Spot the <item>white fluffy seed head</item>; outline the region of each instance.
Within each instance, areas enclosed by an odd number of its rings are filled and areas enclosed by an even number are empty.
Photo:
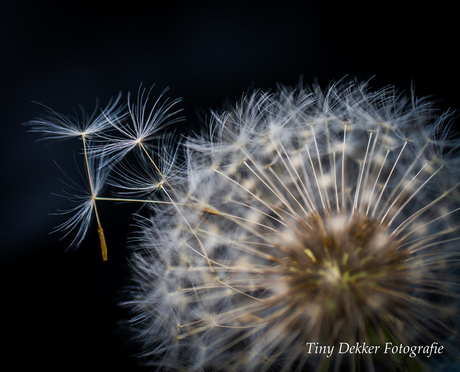
[[[145,111],[146,95],[141,92],[136,104],[128,104],[129,116],[114,108],[108,122],[120,132],[120,138],[104,134],[104,125],[97,124],[99,140],[96,154],[108,156],[99,163],[116,168],[111,183],[131,196],[148,195],[144,202],[151,207],[152,217],[139,218],[140,233],[132,260],[135,282],[128,304],[135,314],[132,323],[143,349],[144,362],[168,370],[220,370],[243,371],[338,369],[359,370],[397,369],[407,364],[404,355],[384,358],[374,355],[308,355],[307,342],[333,346],[341,342],[381,345],[388,341],[414,346],[448,338],[451,353],[456,354],[454,329],[458,318],[458,272],[452,267],[458,258],[460,197],[458,140],[447,138],[448,113],[436,119],[429,103],[401,97],[391,88],[370,92],[364,85],[338,84],[328,89],[282,88],[271,94],[258,91],[243,97],[240,103],[222,113],[213,113],[206,135],[187,138],[184,164],[180,163],[175,146],[156,152],[146,142],[172,116],[167,111],[176,103],[155,102],[153,112]],[[141,167],[125,163],[127,153],[136,148],[141,155]],[[77,131],[65,123],[55,136]],[[411,365],[420,368],[423,358]]]
[[[433,120],[428,104],[412,105],[388,89],[373,93],[363,87],[351,85],[333,86],[328,92],[283,89],[271,95],[258,92],[246,97],[232,109],[221,114],[214,113],[209,132],[212,136],[191,138],[187,144],[187,190],[191,203],[173,205],[176,210],[163,228],[161,210],[151,218],[157,221],[154,236],[163,236],[171,224],[187,231],[189,238],[179,251],[186,257],[174,269],[179,271],[192,262],[196,276],[185,276],[180,304],[167,303],[173,318],[181,318],[181,327],[174,347],[167,344],[169,325],[158,319],[158,312],[165,310],[163,305],[144,315],[154,324],[155,332],[141,333],[159,346],[146,352],[152,364],[179,370],[183,368],[253,371],[274,368],[278,370],[309,368],[319,360],[309,357],[305,348],[306,341],[334,345],[339,341],[381,343],[392,336],[402,343],[416,342],[443,334],[439,331],[453,317],[451,312],[443,318],[439,315],[442,304],[453,301],[449,293],[441,288],[450,259],[455,256],[458,231],[456,210],[459,206],[457,159],[446,156],[441,163],[438,158],[452,153],[451,144],[436,137],[444,122]],[[333,359],[333,366],[348,364],[352,369],[361,364],[372,369],[379,363],[371,354],[360,361],[354,357]],[[163,278],[154,276],[153,280],[141,283],[142,295],[150,298]],[[180,348],[179,359],[187,357],[187,364],[165,362],[169,347]],[[151,259],[146,270],[157,273],[164,260]],[[166,254],[167,243],[148,248],[156,252],[152,258]],[[200,344],[200,351],[195,357],[192,352],[194,343]]]

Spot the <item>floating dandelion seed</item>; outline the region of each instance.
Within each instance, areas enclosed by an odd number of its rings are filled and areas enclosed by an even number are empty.
[[[73,187],[78,194],[69,194],[68,199],[77,205],[73,208],[55,214],[70,215],[69,219],[56,227],[52,232],[63,232],[65,237],[75,231],[75,235],[69,247],[74,247],[78,248],[85,237],[94,215],[97,222],[103,260],[107,261],[107,247],[104,232],[102,228],[96,205],[96,200],[105,187],[109,169],[99,166],[98,158],[94,157],[92,153],[88,154],[85,147],[85,157],[86,173],[88,184],[86,189],[79,186],[77,184]]]
[[[116,99],[110,101],[106,108],[99,111],[98,105],[90,116],[82,109],[81,116],[68,117],[51,110],[47,115],[27,123],[32,126],[31,132],[40,132],[45,134],[47,139],[80,138],[82,141],[89,195],[75,195],[70,198],[79,205],[61,214],[71,214],[70,219],[57,227],[54,231],[64,231],[66,236],[76,229],[76,235],[69,247],[78,247],[83,240],[90,225],[93,213],[96,217],[103,260],[107,261],[107,247],[104,233],[97,210],[96,203],[97,196],[102,190],[105,184],[108,173],[108,169],[99,164],[95,168],[95,163],[101,162],[103,156],[96,157],[93,149],[88,148],[88,143],[93,144],[103,132],[109,129],[111,120],[122,115],[122,107],[117,106],[122,95],[119,94]]]
[[[32,127],[31,132],[37,132],[44,133],[47,139],[55,139],[78,138],[82,139],[87,181],[87,192],[83,191],[84,195],[75,195],[68,198],[79,204],[75,207],[60,214],[72,214],[67,221],[59,225],[54,231],[63,231],[67,237],[75,229],[76,235],[69,247],[78,247],[84,238],[90,225],[94,213],[97,222],[103,260],[107,261],[107,246],[96,205],[96,200],[117,200],[113,198],[104,198],[99,195],[106,183],[113,166],[127,155],[133,149],[140,147],[144,153],[150,156],[148,150],[143,141],[150,139],[165,126],[182,119],[178,118],[169,119],[179,111],[170,112],[170,110],[179,100],[168,102],[168,98],[162,101],[166,89],[155,102],[147,117],[146,112],[150,91],[146,94],[145,89],[139,89],[137,103],[131,105],[129,93],[127,106],[119,106],[121,94],[111,100],[105,109],[100,109],[97,105],[91,116],[87,115],[83,109],[80,116],[67,117],[49,109],[49,114],[27,123]],[[122,135],[113,135],[114,130]],[[174,157],[175,151],[169,157]],[[157,170],[156,164],[151,161]]]
[[[307,344],[337,345],[341,342],[380,345],[388,341],[398,346],[448,341],[456,354],[455,323],[458,317],[458,276],[453,267],[458,260],[458,213],[460,209],[458,140],[449,140],[445,128],[451,114],[435,119],[430,103],[397,96],[392,88],[370,93],[364,85],[333,85],[328,91],[280,88],[276,93],[256,92],[243,98],[239,104],[222,114],[214,113],[207,135],[190,137],[186,143],[185,166],[176,160],[176,149],[168,155],[153,156],[141,145],[142,168],[122,165],[121,159],[127,151],[125,146],[115,156],[112,144],[98,153],[117,157],[115,162],[108,161],[114,168],[114,185],[133,195],[149,195],[142,201],[151,209],[152,217],[139,218],[139,234],[132,260],[135,280],[127,304],[134,313],[132,325],[143,348],[142,357],[147,364],[169,370],[255,371],[348,370],[421,370],[424,358],[412,359],[406,355],[358,354],[310,355]],[[129,131],[122,130],[136,144]]]

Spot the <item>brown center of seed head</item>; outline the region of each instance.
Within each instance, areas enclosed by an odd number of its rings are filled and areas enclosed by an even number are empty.
[[[307,316],[313,323],[311,308],[321,309],[313,318],[318,318],[317,324],[322,324],[322,329],[317,331],[322,334],[332,334],[340,328],[340,334],[351,332],[355,333],[369,322],[381,326],[397,311],[405,307],[404,295],[410,293],[409,282],[409,269],[405,262],[409,252],[402,250],[398,250],[399,244],[388,232],[386,226],[358,215],[350,217],[337,215],[322,216],[314,215],[299,224],[295,231],[295,238],[288,245],[276,247],[287,255],[282,265],[287,291],[286,296],[291,299],[292,326],[299,324],[295,320]]]

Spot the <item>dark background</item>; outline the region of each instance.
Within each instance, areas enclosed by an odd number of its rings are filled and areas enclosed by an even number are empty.
[[[109,261],[102,263],[96,228],[92,228],[78,251],[65,251],[70,239],[59,241],[59,235],[48,233],[65,218],[49,214],[70,207],[66,200],[53,195],[66,187],[57,180],[64,177],[54,161],[68,174],[74,177],[79,145],[69,141],[35,142],[40,137],[21,125],[46,111],[35,101],[68,115],[81,104],[89,111],[93,110],[97,96],[103,106],[120,91],[136,93],[141,83],[148,88],[155,83],[153,96],[169,86],[171,98],[181,97],[187,124],[180,128],[183,132],[199,129],[209,109],[218,109],[226,100],[235,101],[250,87],[269,89],[277,84],[296,85],[302,75],[304,83],[318,82],[323,86],[346,76],[366,80],[376,89],[392,84],[408,92],[413,84],[417,96],[433,96],[441,109],[460,109],[458,41],[459,37],[457,11],[432,2],[410,6],[406,3],[366,2],[361,5],[345,2],[306,1],[298,6],[289,1],[173,2],[166,6],[165,2],[43,1],[0,2],[0,99],[1,183],[1,332],[1,364],[9,370],[44,367],[49,371],[89,368],[108,370],[138,370],[120,323],[128,314],[117,304],[124,299],[122,289],[129,281],[127,238],[132,230],[130,214],[137,209],[128,205],[104,204],[100,209],[109,249]]]

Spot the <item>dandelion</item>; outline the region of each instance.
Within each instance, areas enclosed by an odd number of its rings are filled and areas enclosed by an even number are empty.
[[[448,267],[458,259],[458,160],[455,151],[457,144],[443,137],[442,126],[448,118],[433,121],[432,108],[428,103],[404,99],[389,88],[372,94],[364,86],[336,85],[326,92],[283,88],[272,94],[258,92],[244,97],[236,107],[221,114],[214,113],[208,136],[191,137],[186,144],[187,169],[184,175],[185,190],[171,197],[171,204],[156,204],[151,219],[143,222],[133,264],[137,279],[129,304],[136,315],[132,322],[144,347],[143,357],[149,364],[169,370],[193,370],[278,371],[343,369],[372,371],[379,368],[400,369],[421,368],[421,362],[414,365],[402,357],[394,359],[386,355],[335,355],[331,358],[309,354],[306,344],[310,342],[333,346],[340,342],[378,344],[393,340],[405,345],[439,338],[449,331],[449,324],[458,314],[458,278],[449,275]]]
[[[449,112],[437,118],[430,103],[398,95],[391,87],[372,93],[365,85],[335,84],[329,90],[281,87],[274,93],[255,91],[224,113],[213,113],[207,134],[191,136],[185,142],[185,162],[179,162],[177,147],[159,145],[157,154],[141,146],[139,167],[122,160],[134,145],[149,138],[124,129],[114,117],[109,121],[131,145],[108,137],[97,153],[116,160],[102,161],[113,166],[111,185],[121,189],[121,195],[143,203],[151,213],[138,218],[139,234],[135,240],[131,264],[134,278],[127,303],[134,315],[131,323],[145,363],[164,370],[255,371],[421,370],[428,367],[427,358],[384,354],[386,341],[403,349],[404,345],[444,344],[454,356],[458,349],[457,325],[459,288],[457,271],[459,235],[458,213],[460,209],[458,140],[449,138],[447,128],[452,116]],[[382,346],[379,353],[337,353],[339,343]],[[330,355],[312,352],[311,345],[337,347]]]

